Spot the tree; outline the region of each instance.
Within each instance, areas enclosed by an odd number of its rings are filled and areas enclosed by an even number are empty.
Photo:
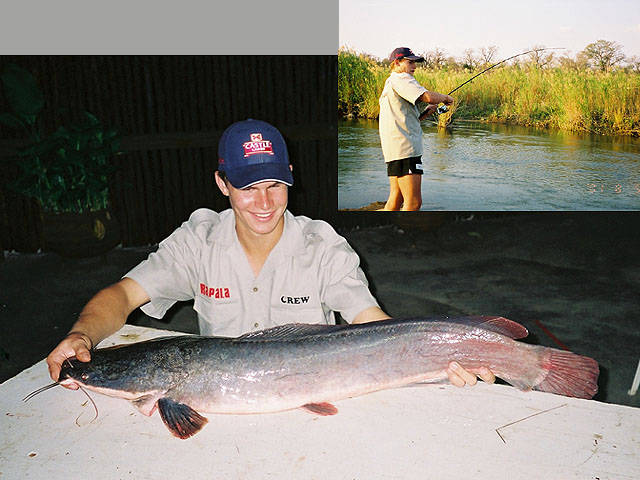
[[[498,47],[494,45],[487,47],[481,47],[480,49],[480,53],[482,57],[484,64],[490,64],[494,58],[498,51]]]
[[[529,64],[535,68],[541,68],[545,67],[549,65],[553,62],[554,58],[554,51],[544,51],[545,47],[540,45],[536,45],[531,49],[532,51],[528,54],[529,60]]]
[[[474,70],[478,66],[478,62],[474,54],[474,49],[466,49],[463,54],[462,62],[463,64],[463,68],[470,70]]]
[[[633,57],[627,58],[628,68],[632,71],[640,73],[640,57],[636,56],[631,56]]]
[[[565,55],[558,58],[557,61],[561,68],[569,70],[579,71],[586,70],[588,67],[587,60],[582,53],[578,53],[575,59]]]
[[[605,72],[610,70],[619,63],[623,61],[626,58],[622,52],[622,46],[615,42],[603,40],[598,40],[597,42],[589,44],[582,52],[589,61],[593,67]]]
[[[443,50],[437,47],[434,50],[426,52],[422,55],[425,60],[423,63],[424,68],[429,69],[439,69],[445,66],[447,58]]]
[[[452,56],[450,56],[446,58],[445,67],[445,69],[451,71],[458,71],[460,68],[460,66],[456,60],[456,58]]]
[[[589,66],[589,60],[584,53],[585,52],[578,52],[576,55],[576,63],[578,70],[585,70],[590,67]]]

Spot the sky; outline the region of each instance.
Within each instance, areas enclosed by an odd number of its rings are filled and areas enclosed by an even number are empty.
[[[418,53],[440,49],[448,56],[461,58],[465,50],[472,49],[478,54],[481,47],[498,46],[496,61],[538,46],[567,48],[558,52],[559,56],[567,55],[573,58],[589,44],[601,39],[621,44],[624,55],[640,57],[640,0],[511,0],[455,0],[448,2],[435,2],[427,0],[339,0],[339,46],[345,46],[359,53],[369,53],[381,59],[387,57],[396,46],[408,46]]]

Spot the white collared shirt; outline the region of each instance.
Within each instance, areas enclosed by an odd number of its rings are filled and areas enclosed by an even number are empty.
[[[416,105],[417,100],[427,89],[420,85],[411,74],[392,72],[386,82],[379,100],[380,107],[379,124],[379,130],[384,159],[388,162],[422,155],[422,131],[419,119],[420,110]]]
[[[343,237],[339,236],[328,223],[285,212],[285,222],[282,236],[268,257],[258,276],[256,277],[238,240],[235,228],[235,217],[231,209],[218,213],[208,209],[199,209],[166,239],[160,243],[158,250],[125,275],[142,285],[151,300],[141,308],[149,315],[160,319],[175,302],[193,299],[202,335],[236,336],[252,331],[289,323],[335,323],[334,311],[338,311],[349,323],[360,312],[378,304],[368,289],[368,283],[359,265],[359,258]]]

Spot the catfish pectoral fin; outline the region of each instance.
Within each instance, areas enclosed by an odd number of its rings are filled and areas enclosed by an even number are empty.
[[[306,404],[301,407],[311,413],[317,414],[323,416],[334,415],[338,413],[338,409],[332,404],[327,402],[321,403],[312,403]]]
[[[150,393],[137,398],[130,402],[142,413],[147,416],[151,416],[155,410],[158,397],[158,393]]]
[[[202,416],[187,405],[179,403],[167,398],[160,398],[158,401],[158,407],[162,420],[173,435],[181,439],[186,439],[192,436],[202,429],[209,420]]]

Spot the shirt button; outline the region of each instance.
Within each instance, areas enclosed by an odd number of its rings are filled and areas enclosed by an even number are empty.
[[[256,292],[258,291],[258,287],[253,287],[253,291]]]
[[[259,323],[255,322],[257,323],[254,323],[254,328],[258,328],[259,327]]]

